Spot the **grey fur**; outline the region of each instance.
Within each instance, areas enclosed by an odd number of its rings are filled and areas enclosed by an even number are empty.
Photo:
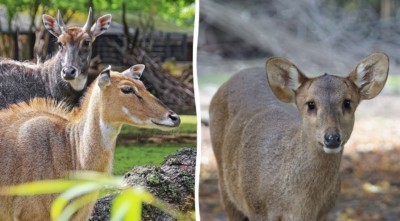
[[[241,71],[220,87],[210,103],[210,132],[213,150],[218,164],[219,184],[223,204],[230,220],[315,221],[325,220],[329,211],[334,205],[340,189],[339,169],[343,147],[349,138],[354,124],[354,112],[360,100],[373,98],[381,91],[386,81],[389,64],[388,57],[382,53],[376,53],[367,57],[346,77],[327,75],[312,79],[306,78],[298,68],[285,59],[273,58],[267,61],[267,78],[264,69],[258,68],[248,69]],[[324,134],[333,128],[340,132],[342,138],[341,149],[335,153],[329,153],[323,148]],[[311,99],[317,106],[316,111],[310,111],[306,105]],[[344,109],[343,103],[345,99],[351,99],[351,109]],[[294,104],[288,104],[279,101],[294,102]],[[358,88],[359,82],[363,82],[363,86]]]
[[[75,91],[61,76],[61,72],[62,66],[59,58],[60,54],[58,52],[54,57],[41,64],[37,64],[25,62],[20,62],[2,58],[0,60],[0,109],[4,108],[10,104],[16,103],[24,101],[28,101],[35,97],[51,97],[58,101],[65,100],[68,104],[73,106],[78,104],[79,100],[83,94],[84,91]]]

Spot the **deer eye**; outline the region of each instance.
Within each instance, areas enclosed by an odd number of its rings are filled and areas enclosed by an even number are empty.
[[[131,87],[122,87],[121,90],[124,94],[135,93],[134,89]]]
[[[316,108],[315,102],[314,101],[310,101],[306,103],[308,107],[309,112],[310,111],[314,111]]]
[[[63,44],[60,42],[58,42],[58,46],[61,51],[63,48]]]
[[[351,101],[347,99],[346,98],[343,102],[343,107],[346,109],[351,109]]]

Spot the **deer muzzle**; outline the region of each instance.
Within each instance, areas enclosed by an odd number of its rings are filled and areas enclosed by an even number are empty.
[[[63,70],[62,68],[62,75],[63,79],[68,81],[69,80],[73,80],[77,77],[78,71],[77,69],[71,66],[67,67],[66,66]]]
[[[340,133],[335,130],[329,130],[331,131],[327,131],[324,136],[323,148],[326,153],[338,153],[341,151],[342,141],[340,134]]]

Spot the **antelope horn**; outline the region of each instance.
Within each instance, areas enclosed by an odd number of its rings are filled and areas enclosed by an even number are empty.
[[[86,23],[83,27],[82,29],[86,32],[88,32],[89,34],[92,23],[92,9],[90,6],[89,11],[88,17]]]
[[[62,32],[64,32],[65,28],[65,24],[64,23],[59,9],[58,12],[58,23]]]

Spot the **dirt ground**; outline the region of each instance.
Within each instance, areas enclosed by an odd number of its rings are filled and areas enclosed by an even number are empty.
[[[328,221],[348,221],[352,220],[359,221],[395,221],[400,220],[400,103],[400,95],[385,91],[373,100],[362,102],[356,112],[356,121],[351,138],[345,146],[345,150],[342,159],[341,169],[342,189],[335,208],[330,212]],[[214,221],[227,220],[220,201],[217,184],[218,180],[214,156],[210,145],[209,128],[203,125],[202,129],[201,166],[199,192],[200,200],[200,214],[201,220]],[[207,120],[208,103],[218,86],[212,83],[200,86],[200,98],[202,117]],[[206,72],[213,71],[208,66]]]

